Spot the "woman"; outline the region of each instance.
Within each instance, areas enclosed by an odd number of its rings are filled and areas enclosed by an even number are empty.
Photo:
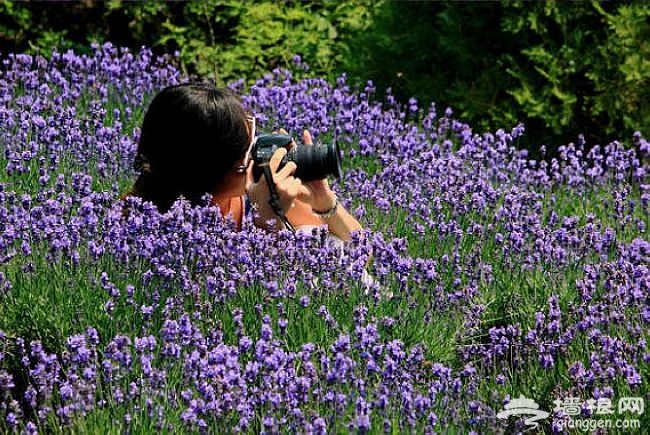
[[[206,193],[212,194],[212,205],[218,205],[224,218],[230,214],[240,229],[248,209],[257,208],[256,225],[276,231],[284,226],[269,204],[270,194],[265,176],[253,183],[251,150],[255,140],[255,119],[247,115],[237,95],[230,91],[203,84],[183,84],[165,88],[153,99],[143,121],[135,166],[140,173],[130,194],[154,203],[161,213],[167,211],[176,199],[181,196],[198,206]],[[331,234],[345,241],[351,240],[351,233],[363,229],[358,221],[342,207],[325,179],[305,183],[293,176],[297,165],[291,161],[279,169],[280,163],[287,150],[281,147],[274,154],[269,163],[281,210],[295,229],[326,225]],[[302,138],[305,145],[312,145],[311,133],[305,131]]]

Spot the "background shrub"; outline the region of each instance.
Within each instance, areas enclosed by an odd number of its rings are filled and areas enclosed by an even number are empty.
[[[565,141],[574,141],[581,132],[591,142],[604,143],[616,137],[630,137],[635,130],[650,125],[648,104],[650,44],[650,8],[646,2],[504,2],[383,2],[373,15],[372,25],[357,41],[354,57],[347,58],[347,68],[356,77],[375,78],[378,90],[391,86],[396,97],[403,101],[414,95],[425,103],[432,101],[453,107],[459,116],[470,121],[476,127],[492,129],[499,125],[524,122],[528,131],[521,144],[533,149],[545,142],[551,151]]]

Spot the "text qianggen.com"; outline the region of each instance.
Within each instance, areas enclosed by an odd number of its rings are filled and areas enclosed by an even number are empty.
[[[617,419],[613,420],[609,419],[571,419],[561,420],[557,422],[561,429],[572,429],[587,432],[592,432],[598,429],[641,429],[641,422],[637,419]]]

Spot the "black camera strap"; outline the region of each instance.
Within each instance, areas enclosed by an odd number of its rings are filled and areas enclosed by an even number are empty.
[[[286,216],[286,214],[282,208],[280,204],[280,199],[275,186],[272,175],[269,165],[263,165],[262,168],[263,174],[269,188],[270,197],[269,202],[270,205],[275,214],[279,217],[287,229],[294,233],[295,233],[295,229]]]

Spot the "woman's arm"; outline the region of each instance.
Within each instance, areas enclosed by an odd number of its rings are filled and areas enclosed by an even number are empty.
[[[327,224],[330,232],[344,241],[350,241],[352,238],[352,233],[362,230],[362,226],[360,224],[343,206],[339,204],[333,216],[323,219]]]
[[[311,195],[304,200],[297,200],[288,215],[291,219],[292,215],[297,217],[302,216],[306,217],[307,225],[313,225],[309,220],[314,220],[321,225],[326,225],[331,233],[344,241],[350,241],[352,233],[356,231],[363,230],[361,224],[340,204],[336,195],[331,189],[326,178],[309,182],[304,184],[309,188]],[[313,144],[312,136],[308,130],[303,131],[302,139],[305,146],[309,146]],[[300,226],[300,220],[296,219],[296,224]]]
[[[301,201],[295,201],[294,205],[287,214],[287,216],[294,226],[298,229],[303,226],[305,227],[326,225],[331,234],[344,241],[350,241],[353,232],[362,230],[361,224],[338,202],[335,212],[330,217],[319,217],[313,213],[311,205]],[[334,202],[332,198],[329,209],[333,206]]]

